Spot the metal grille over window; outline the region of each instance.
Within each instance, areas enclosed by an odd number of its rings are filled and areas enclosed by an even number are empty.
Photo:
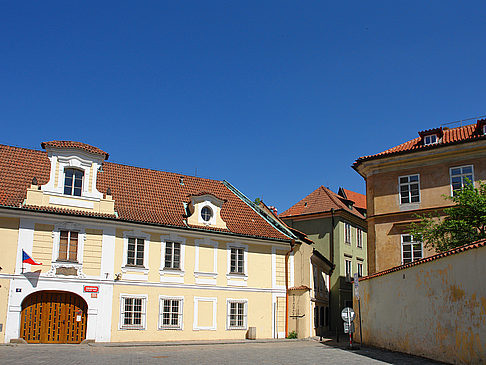
[[[145,320],[145,298],[123,297],[122,300],[122,327],[129,329],[143,329]]]
[[[413,203],[418,203],[420,200],[419,189],[420,191],[419,182],[419,175],[411,175],[407,176],[403,176],[399,178],[400,190],[400,204]]]
[[[244,273],[244,249],[242,248],[231,248],[231,259],[230,272],[233,273]]]
[[[229,329],[246,329],[246,319],[245,302],[241,302],[231,301],[229,304]]]
[[[128,238],[127,262],[127,265],[138,266],[144,266],[144,239],[138,238]]]
[[[81,196],[82,186],[83,175],[83,171],[75,169],[65,169],[65,175],[64,194],[66,195]]]
[[[166,329],[182,329],[182,299],[161,299],[161,317],[160,322],[161,328]]]
[[[415,241],[412,235],[402,235],[402,264],[410,263],[417,260],[422,259],[423,255],[422,248],[422,242]]]
[[[78,232],[70,231],[60,231],[59,251],[58,260],[62,261],[66,261],[77,262],[78,238]]]
[[[166,244],[165,255],[165,268],[176,269],[180,269],[180,260],[181,244],[176,242],[167,242]]]
[[[457,191],[470,184],[474,181],[473,166],[469,164],[469,166],[456,167],[450,169],[450,174],[452,190],[453,194]]]

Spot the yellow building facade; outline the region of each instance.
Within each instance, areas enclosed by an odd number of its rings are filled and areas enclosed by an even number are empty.
[[[29,150],[0,145],[0,162],[5,173],[0,200],[0,232],[2,255],[0,259],[0,290],[3,294],[0,303],[0,342],[25,341],[29,343],[79,343],[85,341],[105,342],[244,339],[250,327],[256,327],[256,338],[283,338],[292,329],[301,337],[313,336],[312,263],[318,261],[324,272],[330,268],[313,256],[312,242],[291,230],[269,214],[256,206],[229,183],[115,164],[106,162],[108,154],[95,147],[76,142],[54,141],[41,144],[46,151]],[[299,286],[302,293],[297,312],[306,319],[298,325],[290,319],[297,307],[288,308],[287,294]],[[42,266],[24,263],[25,253]]]

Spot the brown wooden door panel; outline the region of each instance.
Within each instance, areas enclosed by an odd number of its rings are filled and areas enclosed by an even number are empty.
[[[87,306],[85,301],[75,293],[63,292],[41,291],[33,294],[27,297],[22,304],[21,323],[20,337],[31,343],[79,343],[85,339],[87,319]]]

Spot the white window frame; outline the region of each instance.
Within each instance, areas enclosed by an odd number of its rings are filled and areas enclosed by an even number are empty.
[[[161,243],[161,253],[159,273],[160,273],[160,282],[182,283],[184,282],[185,266],[185,255],[186,239],[183,237],[172,233],[168,235],[160,235]],[[180,269],[165,268],[165,257],[166,243],[168,242],[176,242],[181,244],[180,261]],[[178,274],[180,276],[175,278],[174,274]]]
[[[347,244],[351,244],[351,224],[346,222],[344,223],[345,227],[345,243]]]
[[[456,177],[460,176],[461,178],[461,189],[465,188],[464,181],[464,177],[469,174],[463,174],[462,169],[466,167],[471,167],[471,171],[472,179],[471,183],[474,187],[474,178],[475,180],[474,173],[474,165],[470,164],[472,165],[464,165],[460,166],[452,167],[449,169],[450,181],[451,197],[452,196],[454,195],[454,191],[452,181],[453,176],[452,174],[452,170],[455,169],[461,169],[461,174],[459,175],[454,175],[454,177]]]
[[[426,145],[437,144],[439,140],[438,135],[436,134],[432,134],[424,136],[424,145]],[[432,137],[435,137],[435,141],[432,141]]]
[[[345,263],[345,276],[347,277],[351,277],[352,275],[352,258],[347,258],[347,257],[344,259]],[[349,262],[349,266],[348,264]],[[349,271],[348,269],[349,267]]]
[[[363,275],[363,262],[359,261],[357,263],[357,271],[358,277],[362,277]]]
[[[120,294],[120,305],[119,328],[121,330],[146,330],[146,319],[147,309],[148,295],[144,294]],[[141,326],[130,326],[124,325],[124,315],[125,299],[132,299],[130,298],[137,299],[142,299],[142,309],[141,318],[142,322]]]
[[[74,267],[81,266],[83,262],[84,244],[86,236],[84,227],[78,224],[74,223],[61,223],[55,225],[53,233],[53,239],[54,243],[52,253],[52,263],[60,264],[63,266],[72,266]],[[59,255],[60,243],[60,231],[74,231],[78,232],[78,241],[77,262],[63,261],[58,260]]]
[[[363,231],[362,229],[358,227],[357,230],[357,246],[358,248],[362,248],[363,246]]]
[[[420,176],[420,174],[412,174],[408,175],[398,176],[398,186],[399,204],[402,205],[415,204],[419,204],[421,201],[420,177]],[[411,185],[414,184],[418,184],[418,201],[416,202],[412,202],[411,189]],[[408,186],[408,194],[409,202],[402,203],[402,196],[401,187],[404,186]],[[416,175],[418,179],[417,182],[410,182],[410,178],[415,177]],[[403,178],[407,178],[408,181],[406,183],[402,183],[400,180]]]
[[[124,243],[123,254],[123,269],[131,271],[140,271],[148,274],[149,264],[149,251],[150,241],[151,235],[141,231],[137,230],[135,231],[127,231],[123,232]],[[143,266],[133,266],[127,265],[128,255],[128,238],[144,239],[144,253]]]
[[[482,130],[484,136],[485,134],[486,136],[486,124],[484,124],[483,127],[483,132]]]
[[[214,330],[214,332],[217,328],[217,298],[215,297],[194,297],[194,311],[193,330]],[[198,303],[203,301],[210,302],[214,303],[213,304],[213,322],[211,326],[199,326],[198,323]]]
[[[183,317],[184,307],[184,296],[167,296],[159,295],[159,315],[158,330],[183,330],[184,326],[183,323],[184,315]],[[179,316],[178,322],[179,322],[177,326],[168,325],[163,325],[163,318],[164,300],[175,300],[179,301],[179,311],[178,318]]]
[[[420,259],[424,258],[424,254],[423,249],[424,249],[423,244],[422,242],[414,240],[413,235],[407,234],[402,234],[401,237],[401,265],[405,264],[403,255],[404,249],[404,244],[411,245],[411,261],[406,263],[411,263]],[[416,244],[420,244],[421,252],[421,257],[419,258],[415,258],[414,255],[414,250],[413,245]],[[404,242],[404,237],[409,237],[407,236],[411,237],[411,241],[409,242]]]
[[[227,309],[226,316],[227,317],[226,322],[226,330],[247,330],[248,328],[248,299],[238,299],[228,298],[226,301],[226,305]],[[231,303],[238,303],[243,304],[243,326],[231,326],[230,323],[230,309]]]
[[[243,244],[236,242],[226,243],[227,253],[227,277],[230,278],[242,278],[240,277],[247,278],[248,276],[248,245]],[[232,248],[239,249],[243,249],[243,273],[231,272],[231,250]]]

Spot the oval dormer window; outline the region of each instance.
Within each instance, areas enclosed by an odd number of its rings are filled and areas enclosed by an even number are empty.
[[[211,219],[213,215],[213,211],[212,210],[209,206],[206,206],[201,209],[201,215],[202,219],[206,222],[209,222]]]
[[[82,186],[83,175],[83,171],[76,169],[69,168],[64,170],[65,171],[65,175],[64,194],[66,195],[81,196]]]

